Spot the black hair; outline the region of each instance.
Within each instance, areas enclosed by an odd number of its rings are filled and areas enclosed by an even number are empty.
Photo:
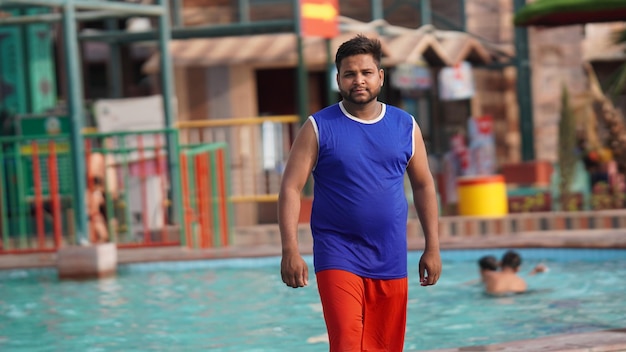
[[[516,252],[512,250],[509,250],[504,254],[502,258],[501,265],[503,267],[507,267],[515,269],[517,268],[521,265],[522,261],[521,256]]]
[[[374,38],[370,38],[362,34],[358,34],[358,35],[347,41],[342,44],[341,45],[336,52],[335,63],[337,70],[339,71],[342,60],[347,57],[364,54],[367,54],[371,55],[379,68],[381,67],[382,51],[380,40]]]
[[[478,262],[480,269],[483,270],[497,271],[498,267],[498,262],[496,257],[492,255],[488,255],[481,257]]]
[[[100,186],[104,184],[104,183],[102,178],[98,176],[94,176],[92,179],[93,183],[93,185],[98,186]]]

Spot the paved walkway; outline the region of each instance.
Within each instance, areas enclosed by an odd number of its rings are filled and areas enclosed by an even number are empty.
[[[510,352],[622,352],[626,351],[626,329],[615,329],[596,332],[575,334],[560,335],[530,340],[523,340],[505,343],[488,345],[424,351],[421,352],[478,352],[487,351]]]
[[[452,236],[444,237],[440,239],[442,249],[503,248],[626,248],[626,228],[617,230],[579,230],[528,232],[508,235]],[[143,262],[191,260],[246,257],[273,256],[280,255],[280,237],[277,225],[262,225],[236,229],[233,247],[212,249],[189,249],[181,247],[165,247],[118,249],[118,264]],[[56,253],[37,253],[35,254],[22,254],[0,255],[0,270],[5,269],[49,267],[56,267]],[[312,250],[311,236],[307,225],[300,228],[299,240],[303,254],[309,254]],[[422,249],[424,244],[423,238],[409,237],[409,249],[414,250]]]

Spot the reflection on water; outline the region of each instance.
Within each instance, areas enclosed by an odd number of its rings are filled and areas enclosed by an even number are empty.
[[[327,349],[327,337],[313,273],[308,288],[289,289],[280,281],[278,257],[262,259],[200,263],[164,263],[149,265],[121,267],[117,277],[91,281],[58,281],[55,271],[19,271],[0,273],[0,351],[6,351],[279,351],[323,351]],[[472,259],[444,258],[444,275],[435,287],[420,287],[417,278],[417,254],[410,254],[409,303],[405,350],[420,350],[485,344],[565,333],[582,332],[626,326],[626,303],[622,298],[626,288],[626,258],[615,260],[568,261],[525,255],[524,268],[530,268],[540,261],[551,267],[549,272],[527,278],[530,293],[496,298],[484,295],[481,286],[464,284],[477,276],[475,259],[484,253],[478,252]]]
[[[108,311],[107,308],[113,308],[118,307],[126,303],[126,302],[120,294],[120,292],[123,288],[122,287],[115,278],[105,278],[97,281],[97,287],[100,292],[97,296],[98,302],[102,312],[104,313]]]

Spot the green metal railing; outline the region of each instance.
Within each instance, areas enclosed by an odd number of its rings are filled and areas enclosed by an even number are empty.
[[[212,143],[224,143],[230,147],[230,155],[228,165],[232,190],[230,200],[235,203],[260,203],[277,201],[282,172],[287,155],[300,125],[300,118],[296,115],[276,115],[270,116],[184,121],[178,122],[176,127],[180,130],[180,142],[182,146],[197,146]]]
[[[69,137],[65,135],[14,137],[0,137],[0,228],[2,232],[2,250],[8,250],[30,248],[36,248],[40,250],[52,250],[60,245],[62,230],[69,234],[67,230],[70,225],[68,218],[73,188],[72,176],[69,171],[71,162],[69,155]],[[67,235],[64,241],[73,243],[74,239]],[[32,236],[38,231],[38,236]],[[38,225],[42,229],[35,229]]]
[[[213,144],[195,146],[189,145],[180,153],[182,197],[183,241],[186,246],[192,248],[203,248],[227,246],[232,243],[232,204],[229,198],[230,192],[230,179],[228,163],[229,158],[226,143],[211,143]]]
[[[188,144],[180,148],[178,141],[178,130],[173,129],[105,133],[82,133],[82,140],[84,144],[87,186],[82,192],[73,180],[70,138],[68,134],[9,137],[0,137],[0,253],[56,251],[61,246],[79,243],[75,226],[77,213],[74,200],[78,196],[85,198],[87,206],[91,210],[90,196],[95,192],[102,192],[105,203],[101,205],[107,234],[105,241],[115,242],[119,247],[143,247],[173,245],[185,245],[195,248],[226,246],[232,243],[233,215],[230,186],[229,152],[225,143]],[[89,239],[93,242],[103,241],[95,235],[95,220],[99,214],[89,213]],[[175,150],[175,158],[167,154],[169,150]]]
[[[180,204],[174,197],[180,193],[180,179],[178,165],[171,165],[168,155],[168,143],[172,143],[172,149],[178,153],[177,131],[173,129],[162,129],[160,130],[130,131],[105,133],[84,133],[84,137],[87,153],[87,157],[100,154],[105,164],[100,176],[106,189],[105,203],[106,213],[114,215],[107,218],[107,228],[112,240],[120,246],[138,246],[171,245],[180,243],[177,212]],[[88,181],[92,181],[94,171],[88,164],[87,173]],[[94,187],[88,182],[88,188]]]

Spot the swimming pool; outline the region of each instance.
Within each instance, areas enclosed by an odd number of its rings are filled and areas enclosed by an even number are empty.
[[[279,275],[279,257],[137,264],[121,266],[115,278],[86,282],[58,281],[54,269],[0,271],[0,351],[85,351],[94,352],[117,351],[328,351],[323,320],[313,274],[308,288],[291,289],[284,286]],[[532,293],[499,298],[484,296],[479,285],[467,284],[478,277],[476,259],[485,254],[501,255],[505,249],[484,250],[447,250],[442,252],[444,271],[440,282],[434,287],[419,287],[416,273],[419,252],[410,252],[409,307],[405,351],[412,351],[486,344],[558,334],[626,327],[626,250],[519,249],[523,259],[522,276],[540,261],[548,265],[549,272],[526,278]]]

